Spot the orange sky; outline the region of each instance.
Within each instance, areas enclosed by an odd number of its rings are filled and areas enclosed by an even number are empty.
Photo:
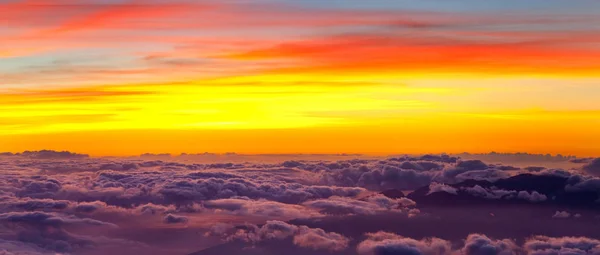
[[[352,0],[343,3],[312,1],[174,1],[64,0],[53,2],[30,0],[26,1],[0,1],[0,34],[4,38],[0,48],[0,152],[45,149],[68,150],[97,155],[131,155],[144,153],[219,152],[259,153],[347,153],[392,154],[397,153],[518,151],[596,156],[600,153],[600,41],[600,19],[590,11],[599,6],[591,1],[577,7],[565,5],[557,0],[501,5],[496,0],[484,3],[467,0],[444,3],[428,0],[420,2],[373,1],[371,5]]]

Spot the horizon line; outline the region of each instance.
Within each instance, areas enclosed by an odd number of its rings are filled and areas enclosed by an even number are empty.
[[[478,152],[463,152],[455,153],[439,152],[417,153],[343,153],[345,152],[337,153],[260,153],[214,152],[202,152],[194,153],[190,152],[172,153],[155,153],[147,152],[138,154],[120,155],[98,155],[66,150],[41,149],[39,150],[11,151],[0,151],[0,156],[11,156],[19,156],[25,153],[53,152],[56,153],[68,153],[75,155],[86,156],[92,158],[104,158],[115,157],[119,158],[134,157],[169,157],[173,158],[177,157],[194,156],[340,156],[344,157],[355,156],[388,157],[397,156],[439,155],[459,156],[462,155],[513,155],[544,156],[570,158],[589,158],[600,157],[600,156],[586,156],[570,154],[556,153],[532,153],[520,151],[500,151]]]

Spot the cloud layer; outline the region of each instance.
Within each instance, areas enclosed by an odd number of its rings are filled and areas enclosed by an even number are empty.
[[[0,156],[0,224],[2,228],[0,250],[15,254],[58,253],[91,254],[96,251],[124,254],[128,252],[145,252],[149,254],[160,254],[170,250],[185,254],[197,251],[201,254],[232,252],[241,247],[277,254],[295,247],[305,254],[335,253],[344,254],[394,254],[400,252],[414,254],[447,254],[458,252],[471,255],[484,254],[511,254],[526,250],[532,254],[551,254],[562,249],[573,249],[570,239],[555,239],[542,236],[527,238],[525,246],[516,246],[517,240],[492,237],[483,233],[467,235],[462,249],[456,249],[456,240],[436,238],[436,231],[431,231],[420,237],[413,226],[428,226],[443,217],[450,221],[458,220],[461,216],[448,214],[446,209],[463,206],[481,207],[501,205],[539,211],[546,221],[553,221],[557,224],[581,224],[594,219],[594,212],[598,207],[598,178],[589,174],[589,165],[574,163],[572,170],[550,169],[533,171],[504,164],[489,164],[476,160],[463,160],[445,155],[406,156],[383,159],[358,159],[334,161],[288,160],[274,163],[258,162],[234,163],[229,162],[203,163],[188,155],[185,161],[169,158],[162,160],[149,160],[145,158],[89,158],[70,153],[57,153],[45,151]],[[406,233],[389,232],[387,227],[360,222],[389,217],[412,229]],[[349,220],[356,217],[356,225],[326,225],[329,222]],[[501,214],[493,209],[488,222]],[[555,246],[532,246],[536,243],[551,243]],[[576,249],[592,252],[590,245]],[[192,245],[197,237],[202,247]],[[554,234],[546,228],[543,233]],[[513,233],[521,238],[524,233]],[[180,240],[177,246],[173,238]]]

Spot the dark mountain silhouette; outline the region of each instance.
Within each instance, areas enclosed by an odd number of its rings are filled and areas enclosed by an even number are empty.
[[[518,191],[537,192],[544,195],[548,198],[544,201],[534,203],[540,205],[560,205],[593,208],[600,208],[600,203],[597,202],[600,197],[598,192],[590,191],[565,191],[568,178],[554,175],[544,175],[522,174],[493,182],[482,180],[468,180],[455,184],[449,184],[447,185],[457,189],[457,194],[452,194],[445,192],[435,192],[430,194],[429,185],[416,190],[407,196],[409,198],[421,205],[466,205],[471,204],[475,205],[480,204],[516,204],[533,203],[524,199],[520,199],[514,196],[502,196],[495,199],[485,198],[466,191],[465,189],[479,186],[486,189],[492,189],[520,192]]]
[[[90,156],[86,154],[80,154],[67,151],[42,150],[38,151],[25,151],[20,153],[16,153],[6,152],[0,153],[0,156],[19,156],[31,158],[36,159],[76,159],[87,158]]]
[[[389,198],[395,199],[400,198],[406,197],[405,196],[405,195],[402,191],[395,189],[389,189],[381,192],[379,193]]]

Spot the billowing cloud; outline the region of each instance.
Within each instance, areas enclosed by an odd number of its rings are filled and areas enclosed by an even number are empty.
[[[61,227],[59,226],[78,224],[86,225],[105,226],[116,227],[116,225],[109,223],[96,220],[88,218],[78,218],[74,216],[57,214],[56,213],[34,212],[12,212],[10,213],[4,213],[0,214],[0,221],[4,222],[21,223],[36,226],[46,226]]]
[[[306,226],[298,226],[280,221],[267,221],[264,225],[260,226],[252,225],[246,225],[243,229],[239,229],[229,236],[226,237],[227,240],[241,240],[245,242],[258,243],[270,240],[283,240],[291,238],[294,244],[300,247],[308,248],[318,250],[341,251],[347,248],[349,243],[349,239],[337,233],[329,232],[316,228],[310,228]],[[221,236],[224,231],[221,224],[212,230],[218,230],[216,234]]]
[[[451,242],[436,238],[428,238],[420,240],[403,237],[393,233],[381,232],[375,233],[367,233],[367,239],[357,245],[357,250],[359,254],[372,255],[397,254],[428,254],[432,255],[451,254],[478,255],[512,255],[519,254],[542,255],[569,254],[575,254],[588,255],[597,254],[600,250],[600,241],[596,239],[581,237],[560,237],[534,236],[528,238],[522,246],[518,246],[513,240],[507,239],[494,239],[482,234],[469,234],[464,241],[464,245],[459,250],[452,250]]]
[[[450,255],[452,250],[450,242],[437,238],[430,238],[421,240],[417,240],[400,236],[393,233],[381,232],[367,234],[367,239],[358,244],[357,248],[357,252],[362,255],[375,255],[398,254],[425,255]]]
[[[599,176],[600,176],[600,158],[596,158],[592,160],[590,160],[592,161],[582,167],[583,170],[592,175]]]
[[[287,204],[263,199],[257,200],[253,200],[245,198],[233,198],[229,199],[222,199],[207,201],[203,205],[209,209],[215,209],[233,213],[240,215],[251,216],[262,216],[271,218],[288,219],[312,217],[316,217],[320,215],[318,212],[309,209],[303,206],[291,204]]]
[[[451,194],[457,195],[457,193],[458,189],[448,185],[442,183],[432,182],[429,186],[429,190],[428,195],[432,193],[439,192],[445,192]]]
[[[510,209],[546,210],[547,220],[554,222],[570,234],[594,235],[576,224],[586,224],[594,215],[579,211],[580,206],[597,206],[598,178],[551,168],[538,172],[525,174],[518,170],[499,170],[500,164],[470,163],[449,157],[431,155],[415,157],[410,156],[384,159],[345,159],[337,161],[301,160],[296,163],[262,162],[195,162],[192,155],[185,159],[112,158],[43,159],[18,156],[0,157],[0,227],[7,230],[0,235],[0,248],[16,254],[72,253],[83,254],[94,249],[103,252],[119,254],[116,250],[166,252],[172,248],[185,255],[200,249],[205,252],[218,251],[236,254],[235,247],[260,250],[268,254],[281,254],[283,248],[295,247],[304,254],[319,253],[346,253],[356,249],[363,254],[386,254],[390,252],[409,252],[413,254],[448,254],[470,250],[475,254],[510,254],[516,249],[508,239],[513,235],[523,240],[523,233],[485,229],[486,224],[505,224],[512,219]],[[463,226],[462,219],[462,205],[474,205],[473,210],[485,211],[485,215],[472,215],[478,226]],[[460,225],[477,233],[467,237],[468,247],[459,248],[460,238],[469,233],[462,230],[440,231],[437,225],[447,227]],[[583,213],[584,217],[570,217],[559,220],[552,218],[547,209]],[[538,226],[542,234],[552,234],[552,225]],[[441,182],[436,178],[449,177],[450,183]],[[394,224],[400,224],[404,232],[397,231]],[[179,247],[173,248],[173,239],[178,239]],[[207,232],[213,235],[201,236],[195,234]],[[575,224],[569,229],[560,224]],[[447,245],[453,243],[455,251]],[[461,213],[449,213],[451,209]],[[402,235],[385,233],[391,231]]]
[[[103,202],[97,201],[93,202],[83,202],[76,205],[74,209],[75,209],[76,212],[87,213],[91,213],[101,209],[107,207],[107,204]]]
[[[13,210],[37,211],[54,210],[62,210],[72,205],[72,202],[65,200],[41,199],[37,199],[25,198],[22,199],[6,197],[0,202],[0,206],[4,211]]]
[[[304,205],[316,209],[324,213],[336,215],[351,214],[371,215],[383,212],[399,212],[403,209],[415,205],[415,202],[407,198],[391,199],[381,195],[374,195],[362,200],[342,197],[332,197],[325,199],[312,200],[302,204]]]
[[[600,254],[600,240],[583,237],[562,237],[558,238],[554,237],[538,236],[534,236],[526,241],[523,246],[527,253],[533,255],[544,255],[567,254],[587,255]]]
[[[523,191],[508,190],[489,188],[484,188],[478,185],[472,187],[460,188],[463,190],[472,195],[476,197],[480,197],[488,199],[519,199],[524,200],[535,203],[538,202],[542,202],[547,200],[547,196],[536,191],[528,192],[530,191]]]
[[[458,161],[455,165],[447,165],[440,173],[435,176],[434,180],[441,182],[454,183],[462,182],[468,180],[482,180],[494,182],[500,179],[504,179],[514,175],[515,171],[520,169],[515,167],[503,165],[497,165],[491,164],[489,165],[480,160],[466,160],[462,161]]]
[[[395,189],[406,190],[415,189],[429,184],[436,172],[419,167],[422,170],[408,169],[402,168],[402,164],[409,168],[416,168],[412,162],[409,166],[405,165],[407,161],[400,163],[391,160],[389,161],[372,162],[365,164],[357,164],[345,168],[331,169],[325,169],[322,178],[322,183],[344,186],[356,186],[363,187],[368,189],[377,190]]]
[[[309,228],[305,226],[300,226],[297,233],[293,239],[293,243],[298,246],[312,249],[317,250],[341,251],[346,249],[349,243],[349,239],[337,233],[331,232],[325,232],[324,230],[316,228]]]
[[[19,240],[23,245],[13,242],[10,244],[22,246],[41,248],[39,253],[42,254],[51,251],[62,253],[67,253],[73,250],[74,246],[81,247],[91,247],[95,242],[94,238],[90,237],[76,235],[64,229],[67,227],[102,227],[117,228],[115,224],[87,218],[79,218],[75,216],[55,213],[35,212],[11,212],[0,214],[0,223],[4,226],[8,226],[12,225],[21,227],[14,229],[9,228],[3,235],[3,238]],[[22,248],[16,248],[15,254],[23,254]],[[103,241],[109,240],[105,238]]]
[[[39,247],[34,244],[23,242],[17,241],[13,241],[0,239],[0,254],[5,255],[48,255],[49,253],[45,250]]]
[[[455,176],[454,177],[454,182],[459,182],[469,180],[480,180],[495,181],[501,179],[507,178],[512,175],[504,170],[488,169],[486,170],[473,170],[461,173]]]
[[[569,192],[595,192],[600,190],[600,177],[594,177],[577,175],[573,175],[568,178],[567,183],[565,190]]]
[[[468,193],[473,195],[473,196],[485,198],[490,199],[506,199],[510,198],[516,194],[516,192],[514,191],[510,191],[499,189],[488,189],[481,187],[483,186],[476,185],[472,187],[463,188]]]
[[[173,224],[186,223],[188,222],[188,218],[187,217],[173,214],[168,214],[163,218],[164,223],[169,224]]]
[[[478,234],[470,234],[465,241],[465,244],[462,250],[463,254],[468,255],[513,255],[518,254],[519,248],[512,240],[505,239],[503,240],[494,240],[484,235]]]
[[[267,198],[272,200],[290,203],[296,203],[317,198],[324,198],[332,196],[355,196],[364,190],[360,188],[321,186],[308,186],[297,184],[254,183],[254,181],[243,179],[222,179],[210,178],[202,180],[182,180],[165,184],[157,193],[161,195],[167,200],[182,203],[188,203],[192,201],[196,201],[243,196],[251,198]]]
[[[517,199],[518,198],[526,200],[533,202],[542,202],[547,200],[548,199],[546,195],[538,193],[537,191],[532,191],[531,193],[526,191],[519,191],[517,195]]]

